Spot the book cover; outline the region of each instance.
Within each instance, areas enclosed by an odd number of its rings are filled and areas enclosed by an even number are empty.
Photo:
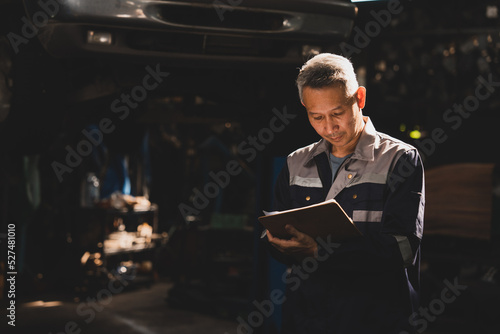
[[[323,202],[300,208],[292,209],[284,211],[265,212],[266,215],[258,218],[261,224],[274,236],[283,239],[289,239],[290,236],[285,229],[285,225],[289,224],[293,226],[298,230],[314,238],[319,237],[325,238],[331,236],[331,241],[343,241],[361,236],[361,234],[351,219],[345,212],[336,200],[332,199]]]

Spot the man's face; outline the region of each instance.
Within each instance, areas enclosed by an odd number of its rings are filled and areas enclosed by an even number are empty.
[[[353,96],[346,97],[345,88],[341,86],[336,85],[317,89],[308,87],[304,87],[302,93],[303,104],[307,110],[309,120],[312,126],[319,135],[327,141],[332,144],[332,153],[338,157],[342,157],[353,152],[358,141],[364,126],[361,109],[365,106],[366,91],[364,87],[359,87]]]

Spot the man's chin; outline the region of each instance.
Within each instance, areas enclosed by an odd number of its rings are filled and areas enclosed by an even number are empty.
[[[328,141],[330,143],[335,146],[343,146],[342,141],[343,143],[344,137],[344,135],[338,135],[340,136],[330,137],[324,137],[324,139]]]
[[[343,135],[339,135],[341,136],[333,137],[330,138],[331,142],[339,143],[343,140],[344,136]]]

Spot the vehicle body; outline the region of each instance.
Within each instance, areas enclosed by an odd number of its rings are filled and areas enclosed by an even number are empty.
[[[356,6],[347,0],[330,1],[318,0],[272,0],[181,0],[165,1],[143,0],[98,0],[90,1],[68,0],[24,0],[26,15],[33,25],[31,29],[38,30],[37,37],[48,52],[57,57],[79,56],[93,54],[125,55],[189,61],[202,59],[218,61],[252,61],[269,63],[302,62],[304,57],[311,49],[326,50],[348,38],[356,13]]]

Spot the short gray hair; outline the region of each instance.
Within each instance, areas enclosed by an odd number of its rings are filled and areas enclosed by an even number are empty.
[[[359,86],[352,64],[347,58],[338,55],[327,53],[323,53],[315,56],[306,62],[302,67],[299,73],[296,81],[299,93],[300,100],[302,101],[302,93],[304,87],[316,88],[317,89],[339,84],[343,86],[348,97],[353,95]]]

